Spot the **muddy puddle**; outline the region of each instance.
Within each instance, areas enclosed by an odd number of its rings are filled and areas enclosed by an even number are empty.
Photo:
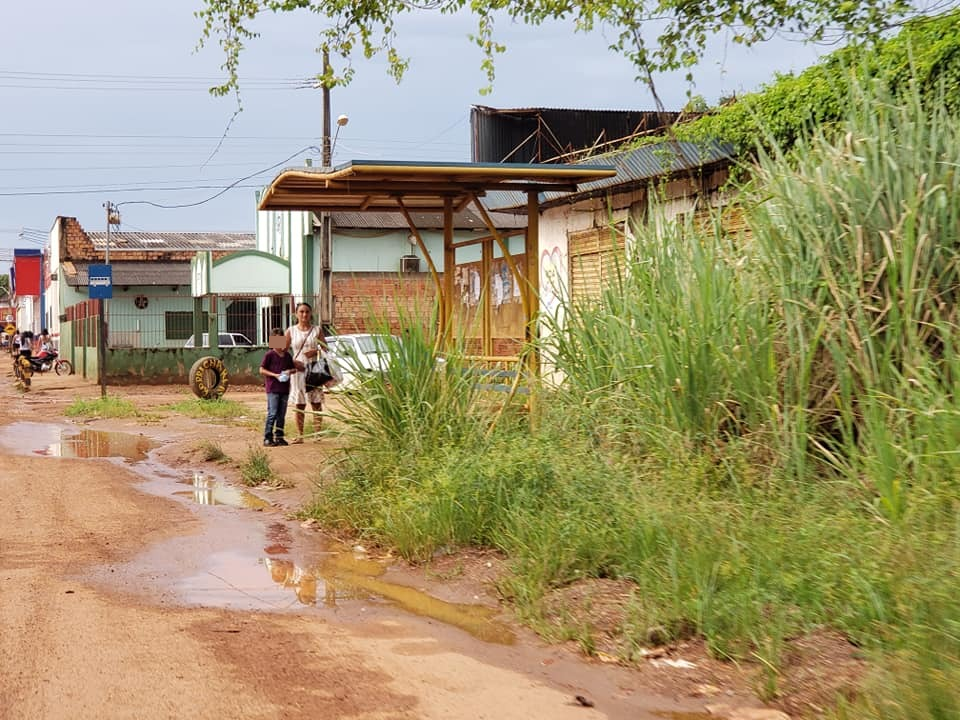
[[[14,453],[69,458],[119,458],[132,463],[145,460],[149,451],[157,446],[146,436],[115,432],[111,432],[43,423],[17,422],[0,428],[0,445]]]
[[[185,480],[179,482],[192,485],[192,489],[173,492],[174,496],[188,498],[199,505],[220,505],[242,509],[257,510],[265,510],[271,507],[271,503],[251,492],[222,482],[200,472],[194,472],[192,480]]]
[[[388,566],[346,548],[328,547],[313,561],[294,560],[291,540],[267,534],[260,555],[254,558],[247,552],[234,549],[213,553],[208,556],[201,572],[180,582],[174,589],[185,603],[236,609],[286,609],[311,607],[323,611],[343,609],[354,611],[366,605],[393,607],[458,628],[481,640],[499,644],[513,644],[515,637],[509,626],[495,620],[496,611],[486,606],[447,602],[411,587],[383,580]],[[278,522],[271,527],[286,527]]]
[[[173,578],[174,590],[184,603],[240,609],[278,609],[355,610],[364,606],[389,606],[455,627],[487,642],[512,645],[515,636],[508,626],[493,619],[496,611],[484,606],[446,602],[417,589],[383,580],[387,567],[348,547],[330,546],[313,534],[300,533],[295,522],[279,522],[275,516],[255,523],[259,530],[227,533],[231,542],[221,547],[211,546],[199,561],[202,571],[192,577]],[[186,476],[147,457],[156,445],[146,436],[42,423],[18,422],[0,428],[0,445],[16,453],[66,458],[116,458],[136,465],[136,470],[146,481],[141,487],[148,493],[168,496],[201,506],[223,506],[244,510],[269,511],[273,504],[256,493],[231,485],[197,470]],[[248,517],[242,521],[246,528],[251,524]],[[215,526],[218,519],[207,517]],[[185,484],[189,489],[174,489]]]

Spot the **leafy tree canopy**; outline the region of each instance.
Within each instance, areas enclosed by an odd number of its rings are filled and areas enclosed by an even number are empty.
[[[735,42],[749,46],[783,32],[808,40],[876,38],[892,26],[918,11],[909,0],[203,0],[203,8],[196,13],[203,23],[201,45],[215,37],[225,55],[226,81],[211,91],[220,96],[238,88],[239,59],[246,43],[257,36],[254,24],[258,14],[301,11],[318,16],[319,48],[344,58],[348,66],[338,74],[327,68],[317,76],[327,86],[347,84],[353,75],[350,60],[358,50],[367,59],[380,52],[387,56],[389,72],[398,82],[410,65],[399,48],[396,23],[405,13],[432,12],[447,16],[464,10],[476,17],[477,31],[469,37],[482,53],[481,65],[491,83],[494,78],[494,58],[506,48],[496,40],[495,21],[501,18],[535,27],[549,20],[569,21],[575,31],[588,32],[601,27],[614,31],[610,49],[626,57],[637,68],[638,78],[652,86],[653,73],[692,67],[702,58],[708,38],[722,31],[731,31]],[[955,4],[956,0],[932,0],[939,10]]]

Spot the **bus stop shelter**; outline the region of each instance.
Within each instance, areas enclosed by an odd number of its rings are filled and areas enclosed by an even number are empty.
[[[536,336],[539,307],[539,195],[545,192],[575,192],[579,184],[615,176],[617,171],[611,166],[590,165],[412,162],[354,160],[332,168],[296,168],[281,171],[262,195],[259,210],[313,211],[318,214],[334,212],[399,212],[404,216],[433,277],[439,302],[438,347],[451,337],[454,309],[456,249],[476,243],[482,245],[481,299],[481,345],[484,356],[492,356],[490,296],[490,268],[493,258],[493,243],[497,244],[521,292],[521,301],[525,322],[525,341],[530,348]],[[526,195],[528,224],[524,236],[525,272],[521,275],[502,233],[498,231],[480,198],[491,192],[521,193]],[[413,219],[413,213],[441,213],[443,220],[443,278]],[[490,234],[459,242],[454,242],[454,214],[471,206],[483,220]],[[536,352],[527,352],[527,370],[535,376],[539,370]]]

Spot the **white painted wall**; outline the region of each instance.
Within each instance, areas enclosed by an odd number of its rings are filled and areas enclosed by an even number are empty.
[[[61,217],[56,217],[49,234],[49,270],[52,276],[56,277],[56,280],[52,280],[47,292],[48,329],[54,338],[59,338],[60,332],[60,314],[64,306],[61,300],[61,289],[64,284],[60,264],[61,246],[62,242],[61,233]]]
[[[221,295],[250,294],[290,294],[289,268],[286,264],[258,254],[238,253],[228,256],[219,262],[214,262],[211,269],[210,282],[210,291]]]

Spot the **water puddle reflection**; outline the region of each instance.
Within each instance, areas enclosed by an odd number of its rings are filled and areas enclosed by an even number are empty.
[[[176,492],[173,495],[184,497],[189,497],[195,502],[202,505],[223,505],[242,509],[263,510],[270,508],[272,503],[248,491],[224,483],[196,471],[193,476],[193,490]]]
[[[495,620],[496,610],[483,606],[446,602],[416,589],[382,580],[386,566],[346,547],[325,548],[317,562],[301,563],[288,558],[295,541],[285,523],[275,522],[264,527],[263,542],[256,556],[235,549],[208,555],[208,569],[199,576],[183,580],[178,586],[187,602],[237,608],[284,608],[298,605],[336,608],[348,601],[383,603],[462,629],[477,638],[491,643],[512,644],[516,638],[508,626]],[[146,489],[152,484],[163,484],[163,478],[175,477],[169,470],[148,460],[148,454],[156,445],[146,436],[43,423],[17,422],[0,428],[0,445],[14,453],[66,458],[119,458],[135,463],[155,479]],[[190,489],[174,493],[203,505],[224,505],[241,509],[264,510],[272,507],[271,503],[246,490],[228,485],[200,472],[194,472]]]
[[[492,643],[512,645],[516,638],[509,627],[493,618],[498,612],[486,606],[446,602],[413,588],[384,581],[381,577],[387,569],[384,565],[344,548],[326,553],[316,563],[302,564],[276,555],[285,553],[286,547],[281,538],[271,538],[268,533],[267,541],[275,540],[264,548],[266,554],[253,561],[249,556],[231,551],[212,555],[207,573],[190,579],[179,588],[187,602],[235,608],[257,609],[269,607],[283,609],[298,605],[337,608],[345,601],[382,602],[420,616],[430,618],[465,631],[477,638]]]
[[[0,428],[0,444],[12,452],[64,458],[121,458],[133,463],[145,460],[149,451],[157,446],[146,436],[29,422],[17,422]]]

